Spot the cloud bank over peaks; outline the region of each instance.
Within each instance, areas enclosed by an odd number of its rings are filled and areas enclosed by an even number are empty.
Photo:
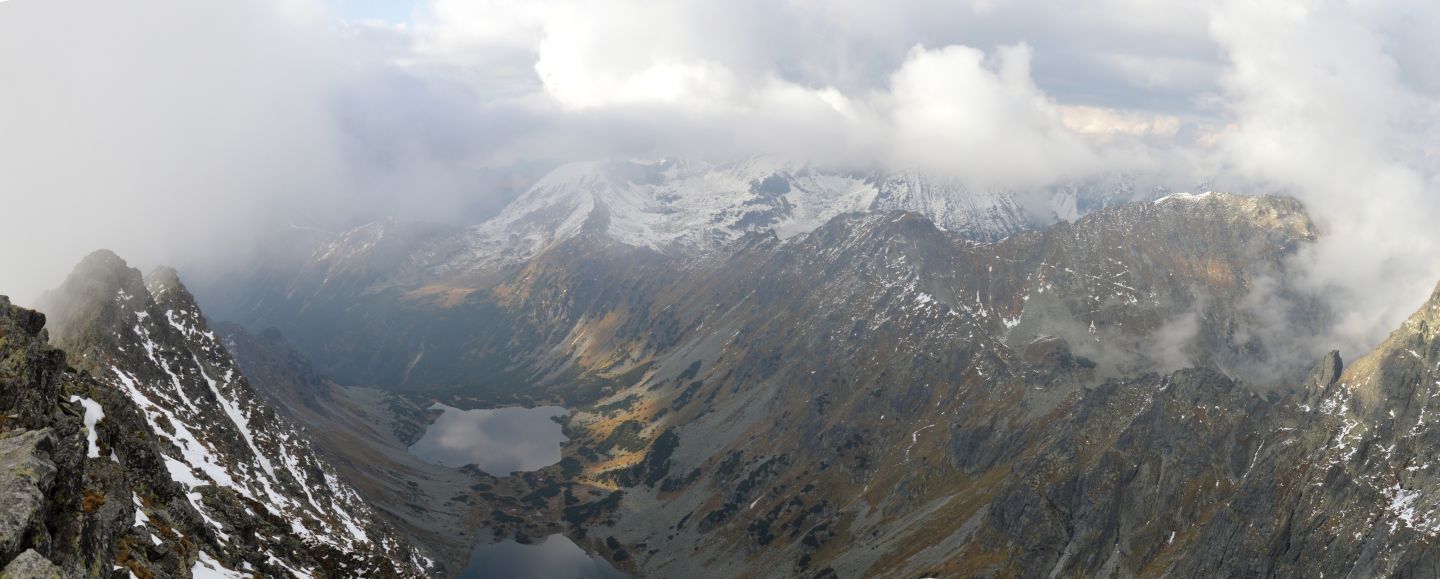
[[[353,18],[334,0],[259,0],[243,3],[146,0],[96,6],[70,0],[10,0],[0,10],[0,196],[14,214],[39,216],[32,226],[0,228],[0,245],[31,249],[0,253],[0,289],[23,299],[58,281],[72,262],[96,247],[112,247],[135,262],[222,267],[242,260],[277,224],[336,229],[387,216],[473,223],[487,218],[554,166],[581,159],[678,157],[720,161],[760,155],[860,169],[919,170],[955,179],[976,188],[1027,190],[1121,174],[1182,191],[1204,181],[1219,190],[1290,193],[1306,203],[1326,235],[1303,259],[1306,283],[1346,313],[1327,341],[1372,344],[1419,303],[1440,276],[1440,228],[1435,228],[1440,61],[1431,45],[1440,28],[1440,9],[1422,0],[1211,2],[984,0],[777,0],[417,0],[410,10],[376,10]]]
[[[1302,199],[1323,231],[1319,241],[1300,257],[1311,290],[1327,295],[1341,314],[1333,334],[1317,338],[1352,353],[1363,352],[1403,321],[1428,295],[1440,278],[1440,231],[1433,223],[1440,207],[1436,194],[1437,95],[1415,81],[1401,63],[1435,70],[1440,57],[1402,52],[1411,27],[1436,25],[1436,9],[1427,4],[1400,2],[1355,3],[1321,2],[1229,2],[1216,9],[1210,21],[1210,31],[1231,62],[1220,81],[1233,121],[1216,139],[1221,152],[1237,174]]]
[[[986,186],[1025,186],[1104,171],[1154,169],[1164,155],[1128,141],[1176,138],[1181,120],[1175,115],[1139,109],[1121,110],[1095,102],[1061,104],[1045,92],[1031,73],[1036,51],[1023,27],[1037,24],[1032,34],[1054,27],[1024,3],[905,2],[882,8],[861,3],[808,1],[711,3],[691,1],[612,0],[593,2],[537,1],[518,7],[508,2],[464,2],[438,0],[430,5],[429,20],[415,31],[417,58],[471,72],[511,71],[490,76],[494,83],[525,93],[526,107],[569,128],[529,135],[521,146],[538,155],[568,150],[572,157],[689,156],[715,159],[760,154],[803,160],[939,171]],[[1156,77],[1155,59],[1125,53],[1093,58],[1121,61]],[[533,66],[530,86],[518,81],[514,66],[493,66],[500,55],[511,55]],[[1133,22],[1096,23],[1095,30],[1134,30]],[[1166,65],[1189,62],[1167,49],[1161,51]]]
[[[980,187],[1027,188],[1118,172],[1138,174],[1179,189],[1204,181],[1219,189],[1290,194],[1304,201],[1325,235],[1299,259],[1305,287],[1326,296],[1341,314],[1334,331],[1293,349],[1364,351],[1413,310],[1440,278],[1440,229],[1429,223],[1440,207],[1436,191],[1440,64],[1429,44],[1440,28],[1440,9],[1419,0],[1306,0],[1155,3],[1142,0],[1092,0],[1058,5],[1029,0],[879,3],[807,0],[760,2],[542,1],[515,10],[507,4],[435,0],[427,48],[456,64],[511,50],[533,66],[528,93],[552,117],[586,135],[546,138],[543,144],[581,156],[766,154],[816,161],[942,172]]]
[[[536,67],[547,94],[563,107],[582,113],[608,108],[647,109],[650,115],[679,118],[688,129],[709,125],[729,139],[706,140],[701,147],[674,146],[700,156],[765,154],[822,163],[879,164],[893,169],[916,170],[962,178],[976,187],[1034,187],[1087,176],[1103,171],[1146,169],[1148,160],[1128,152],[1112,154],[1105,149],[1129,137],[1174,136],[1179,122],[1172,117],[1114,112],[1096,107],[1060,107],[1036,86],[1029,72],[1033,50],[1026,43],[998,47],[992,54],[957,44],[934,49],[915,45],[883,85],[860,95],[847,94],[832,86],[810,87],[772,75],[756,76],[739,73],[714,60],[651,59],[641,66],[615,66],[601,48],[569,40],[562,50],[544,41]]]

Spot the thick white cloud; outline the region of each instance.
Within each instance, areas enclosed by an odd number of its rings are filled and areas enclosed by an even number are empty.
[[[495,72],[494,84],[514,85],[513,67],[493,67],[495,54],[513,54],[534,67],[526,108],[573,129],[531,133],[521,147],[580,156],[773,154],[824,162],[879,164],[954,173],[981,186],[1029,186],[1106,171],[1153,171],[1172,150],[1147,150],[1135,141],[1174,138],[1193,109],[1179,115],[1138,106],[1133,110],[1082,94],[1069,103],[1046,91],[1045,84],[1092,90],[1075,79],[1108,83],[1137,69],[1133,84],[1173,91],[1192,87],[1219,70],[1214,55],[1194,47],[1203,14],[1188,6],[1164,8],[1135,0],[1099,0],[1083,9],[1046,7],[1022,0],[977,3],[918,0],[887,4],[812,0],[715,2],[632,0],[537,0],[516,11],[499,4],[435,0],[430,21],[417,32],[419,51],[468,73]],[[1077,24],[1088,29],[1083,42],[1074,42]],[[1036,47],[1067,45],[1037,55]],[[1063,74],[1034,74],[1047,69]]]
[[[888,113],[893,122],[892,147],[897,165],[915,165],[930,171],[949,171],[983,188],[1043,185],[1062,178],[1077,178],[1097,169],[1098,154],[1078,134],[1066,127],[1058,108],[1035,86],[1030,75],[1031,49],[1025,45],[1002,47],[988,67],[984,53],[968,47],[952,46],[937,50],[916,49],[891,79]]]
[[[27,298],[52,285],[84,254],[108,246],[144,261],[170,258],[197,246],[209,249],[243,243],[255,232],[233,226],[285,209],[297,197],[336,191],[345,179],[338,160],[339,136],[330,125],[325,92],[332,74],[323,40],[299,35],[314,14],[298,2],[283,10],[257,3],[131,1],[98,3],[24,0],[0,4],[0,196],[6,223],[0,227],[0,291]]]
[[[253,239],[260,224],[299,218],[344,221],[391,214],[475,220],[513,196],[528,178],[559,162],[596,157],[777,155],[812,161],[944,171],[983,187],[1028,187],[1119,171],[1147,173],[1181,188],[1204,178],[1222,187],[1291,193],[1305,201],[1328,233],[1307,259],[1310,282],[1349,312],[1328,339],[1356,349],[1391,328],[1440,278],[1440,234],[1425,221],[1435,214],[1440,67],[1431,45],[1440,27],[1440,11],[1419,0],[1225,2],[1102,0],[1057,3],[1038,0],[732,0],[430,0],[407,22],[342,22],[325,0],[235,2],[151,0],[88,4],[67,0],[16,0],[0,6],[0,195],[10,212],[34,216],[34,225],[0,228],[0,254],[0,290],[26,296],[53,284],[83,252],[105,245],[143,262],[226,258]]]
[[[776,3],[742,2],[728,4],[617,0],[601,2],[528,4],[509,35],[501,33],[471,6],[460,8],[448,2],[436,3],[437,28],[425,37],[425,47],[448,46],[446,59],[463,63],[453,52],[473,25],[472,45],[532,45],[538,91],[569,115],[591,117],[615,111],[642,114],[680,128],[681,137],[724,133],[724,140],[696,139],[713,145],[701,154],[782,154],[824,162],[865,162],[953,173],[981,186],[1026,186],[1079,177],[1100,169],[1099,141],[1087,141],[1085,135],[1135,134],[1138,123],[1087,123],[1078,132],[1031,77],[1032,48],[1025,44],[997,46],[991,55],[968,46],[911,47],[882,76],[876,68],[860,76],[875,76],[875,82],[854,86],[843,66],[815,64],[826,59],[815,50],[843,30],[861,32],[846,9],[816,20],[808,10],[823,9],[809,2]],[[674,146],[664,134],[655,136],[659,154],[672,154]],[[1108,109],[1090,107],[1069,114],[1100,118]],[[1109,113],[1111,120],[1145,115]],[[960,15],[984,12],[973,5]]]
[[[1221,83],[1232,122],[1216,141],[1236,172],[1303,199],[1324,232],[1318,244],[1303,257],[1314,288],[1329,293],[1343,313],[1333,335],[1320,338],[1353,353],[1363,351],[1410,314],[1429,294],[1440,277],[1440,230],[1433,221],[1440,206],[1436,193],[1435,128],[1440,101],[1407,82],[1403,61],[1433,71],[1440,59],[1422,54],[1393,52],[1399,47],[1384,33],[1407,19],[1433,23],[1435,11],[1427,3],[1385,2],[1371,4],[1324,1],[1232,2],[1215,11],[1209,27],[1231,62]]]

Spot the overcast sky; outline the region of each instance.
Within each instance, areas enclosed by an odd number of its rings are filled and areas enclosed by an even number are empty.
[[[1392,327],[1425,297],[1440,276],[1435,147],[1440,96],[1440,11],[1426,1],[1078,1],[668,0],[321,0],[221,2],[205,0],[7,0],[0,6],[0,290],[24,302],[55,284],[85,252],[107,246],[138,264],[229,263],[283,224],[332,228],[378,216],[471,221],[491,213],[545,169],[570,160],[616,157],[777,155],[811,162],[948,172],[980,187],[1025,188],[1120,171],[1161,175],[1180,188],[1203,180],[1231,190],[1287,192],[1305,201],[1328,235],[1307,258],[1312,282],[1356,305],[1340,332],[1363,342]]]

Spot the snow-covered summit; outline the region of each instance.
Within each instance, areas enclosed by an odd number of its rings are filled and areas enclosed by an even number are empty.
[[[1104,207],[1159,196],[1169,191],[1141,191],[1124,175],[1033,190],[980,190],[957,179],[917,172],[894,172],[814,165],[766,157],[752,157],[722,163],[680,159],[587,161],[561,165],[540,179],[493,218],[457,232],[389,221],[372,223],[342,235],[317,249],[307,266],[319,287],[353,277],[363,288],[378,285],[421,286],[438,281],[463,285],[537,256],[553,246],[584,233],[674,257],[695,257],[726,245],[749,233],[768,232],[785,239],[815,230],[841,214],[906,211],[924,216],[942,230],[974,241],[993,242],[1026,230],[1074,219]]]
[[[534,185],[496,217],[471,229],[470,236],[476,257],[482,259],[526,259],[553,243],[588,229],[605,234],[622,243],[666,253],[682,253],[713,248],[754,230],[772,230],[783,237],[810,230],[839,213],[866,210],[875,198],[876,188],[861,178],[763,159],[721,164],[667,160],[654,162],[620,161],[574,163],[557,168]]]
[[[721,164],[687,160],[577,162],[561,166],[545,176],[495,217],[468,230],[463,260],[471,267],[526,260],[555,243],[590,230],[622,243],[674,255],[694,254],[716,248],[753,231],[771,231],[783,239],[810,231],[842,213],[901,210],[923,214],[942,229],[979,241],[994,241],[1035,226],[1078,217],[1089,205],[1104,205],[1118,191],[1130,196],[1123,186],[1064,187],[1038,192],[976,191],[955,180],[920,174],[846,170],[759,157]],[[1089,199],[1100,192],[1107,200]]]

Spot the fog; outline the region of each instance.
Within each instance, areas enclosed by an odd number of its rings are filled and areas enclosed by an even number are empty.
[[[375,3],[310,0],[232,3],[140,0],[98,4],[61,0],[0,1],[0,288],[24,304],[58,281],[83,254],[108,246],[142,268],[164,262],[188,271],[235,268],[287,227],[332,230],[387,216],[472,223],[491,215],[551,167],[572,160],[685,155],[718,160],[745,155],[946,173],[978,187],[1022,190],[1124,171],[1184,189],[1202,182],[1241,193],[1283,193],[1304,200],[1324,234],[1300,259],[1303,286],[1327,298],[1340,313],[1333,331],[1289,348],[1299,357],[1334,347],[1352,354],[1374,343],[1419,305],[1439,278],[1435,151],[1440,70],[1429,40],[1440,30],[1440,10],[1420,1],[1153,2],[1142,0],[1089,0],[1058,5],[1029,0],[871,2],[805,0],[721,2],[436,0],[380,9]],[[1267,311],[1268,285],[1250,301],[1256,312]]]

